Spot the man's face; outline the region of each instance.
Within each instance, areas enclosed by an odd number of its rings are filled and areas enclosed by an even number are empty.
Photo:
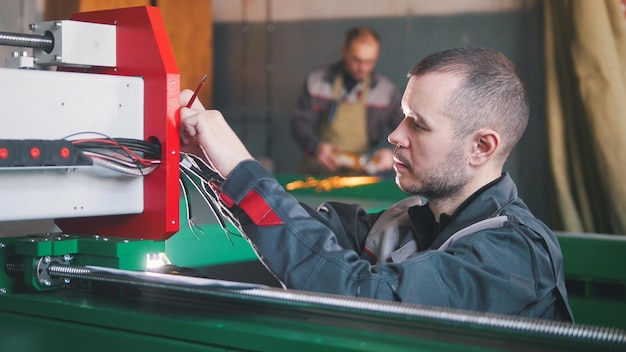
[[[458,140],[454,135],[453,119],[444,113],[446,99],[460,81],[459,77],[450,73],[435,73],[410,78],[402,99],[402,107],[405,117],[398,127],[389,136],[389,141],[396,146],[394,153],[394,169],[396,173],[396,182],[401,190],[410,194],[423,196],[432,200],[453,197],[458,194],[469,179],[468,157],[471,144],[467,142],[468,136]]]
[[[343,47],[342,51],[342,55],[345,65],[345,69],[351,77],[357,80],[362,80],[367,75],[373,71],[377,62],[380,46],[374,39],[356,39],[347,47]]]

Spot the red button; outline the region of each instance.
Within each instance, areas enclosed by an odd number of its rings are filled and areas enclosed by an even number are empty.
[[[9,152],[7,148],[2,147],[1,149],[0,147],[0,159],[7,159],[9,156]]]
[[[36,159],[38,159],[39,158],[41,154],[40,153],[40,149],[36,147],[32,147],[34,148],[31,148],[30,153],[31,158]]]
[[[67,147],[63,147],[60,151],[60,154],[62,158],[66,159],[70,157],[70,151]]]

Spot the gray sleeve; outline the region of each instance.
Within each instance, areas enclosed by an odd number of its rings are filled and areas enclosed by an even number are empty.
[[[222,190],[232,202],[233,213],[240,219],[243,231],[265,264],[288,288],[412,303],[526,316],[549,317],[554,314],[555,291],[549,261],[541,247],[541,239],[528,239],[532,233],[521,233],[519,227],[507,226],[462,237],[444,251],[425,251],[416,253],[400,263],[374,265],[364,259],[349,245],[341,244],[342,240],[360,243],[363,233],[354,236],[352,240],[335,235],[344,231],[366,232],[376,218],[372,217],[353,228],[336,223],[327,212],[307,209],[281,187],[273,177],[256,162],[248,161],[239,165],[223,185]]]

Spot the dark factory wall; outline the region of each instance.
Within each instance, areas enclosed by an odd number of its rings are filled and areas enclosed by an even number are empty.
[[[540,3],[503,12],[374,18],[317,20],[282,22],[215,22],[214,27],[214,82],[213,107],[222,111],[256,158],[271,160],[271,167],[275,173],[289,173],[294,172],[301,153],[289,133],[289,119],[305,76],[310,70],[338,59],[345,29],[355,25],[366,25],[375,29],[382,38],[382,51],[376,70],[390,77],[402,91],[406,82],[406,74],[423,56],[440,49],[463,46],[485,46],[500,50],[517,65],[527,85],[531,104],[531,119],[525,135],[507,164],[507,169],[517,181],[521,195],[537,215],[547,222],[549,218],[547,206],[548,182],[543,64],[542,16]]]

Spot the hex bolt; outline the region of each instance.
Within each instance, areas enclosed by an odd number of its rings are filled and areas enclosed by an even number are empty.
[[[49,264],[51,263],[51,258],[50,256],[46,256],[45,258],[44,256],[44,263]]]
[[[51,286],[51,284],[50,280],[42,280],[42,282],[41,283],[45,286]]]
[[[68,262],[72,259],[70,255],[69,254],[65,254],[64,256],[63,254],[63,260],[67,262]]]
[[[7,289],[3,287],[4,288],[0,288],[0,294],[5,294],[7,293]]]

